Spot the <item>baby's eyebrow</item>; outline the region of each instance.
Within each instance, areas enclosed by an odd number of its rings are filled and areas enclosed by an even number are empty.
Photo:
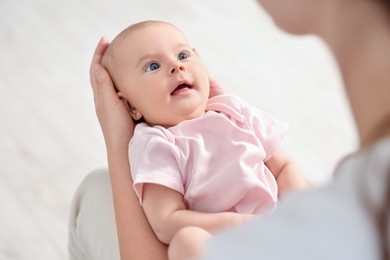
[[[137,63],[136,64],[136,68],[137,68],[142,64],[144,60],[148,60],[156,56],[156,54],[149,54],[151,53],[144,55],[139,58]]]
[[[174,47],[179,48],[190,48],[189,44],[187,43],[183,43],[185,42],[176,44],[176,46]]]
[[[193,48],[188,44],[190,43],[180,43],[175,46],[175,47],[180,50],[186,50],[191,51]]]

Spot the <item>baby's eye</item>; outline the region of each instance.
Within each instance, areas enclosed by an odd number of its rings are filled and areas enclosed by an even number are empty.
[[[182,52],[182,54],[181,52],[178,56],[178,60],[183,60],[188,58],[190,56],[187,54]]]
[[[157,63],[153,63],[149,64],[146,68],[147,73],[148,72],[156,70],[160,68],[160,65]]]

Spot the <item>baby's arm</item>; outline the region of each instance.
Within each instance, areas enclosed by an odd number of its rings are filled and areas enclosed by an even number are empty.
[[[155,184],[144,184],[143,199],[143,208],[150,224],[156,235],[159,240],[164,243],[169,244],[176,233],[181,229],[188,226],[194,226],[202,228],[211,233],[215,232],[217,230],[235,226],[245,222],[250,216],[248,215],[229,212],[213,213],[205,213],[189,210],[187,210],[182,194],[169,188]]]
[[[169,246],[168,253],[168,258],[171,260],[181,260],[200,259],[199,257],[201,256],[204,248],[208,241],[213,238],[212,234],[201,228],[192,226],[190,227],[186,227],[178,231],[173,238]]]
[[[279,197],[283,196],[285,192],[296,189],[301,189],[306,188],[312,186],[312,185],[300,172],[297,167],[287,155],[283,151],[279,150],[267,161],[265,163],[268,168],[272,173],[276,179],[279,191]]]

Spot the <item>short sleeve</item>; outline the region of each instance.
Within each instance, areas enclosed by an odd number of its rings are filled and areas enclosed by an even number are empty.
[[[142,205],[143,184],[147,183],[158,184],[170,188],[183,194],[184,192],[180,170],[178,166],[179,153],[176,146],[168,141],[163,135],[156,135],[148,133],[150,134],[139,135],[135,135],[131,141],[129,147],[129,157],[134,189],[140,201]]]
[[[249,129],[254,132],[256,136],[262,144],[266,154],[265,161],[269,160],[276,151],[280,146],[282,141],[287,133],[288,128],[288,124],[263,111],[259,109],[249,105],[243,102],[241,105],[241,113],[245,116]]]

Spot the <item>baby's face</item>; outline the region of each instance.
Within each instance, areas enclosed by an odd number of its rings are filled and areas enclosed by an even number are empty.
[[[147,27],[132,32],[120,45],[117,65],[116,69],[120,91],[123,96],[138,113],[135,117],[143,117],[145,121],[152,125],[161,125],[167,127],[175,125],[184,120],[192,119],[201,116],[205,111],[210,89],[207,70],[197,54],[189,45],[183,34],[171,25],[162,24]]]

